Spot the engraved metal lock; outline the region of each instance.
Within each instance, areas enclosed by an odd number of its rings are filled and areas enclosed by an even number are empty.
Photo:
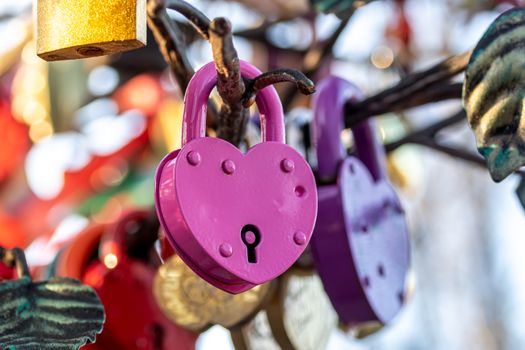
[[[365,121],[352,129],[357,156],[346,156],[340,141],[340,135],[343,128],[344,104],[362,99],[362,94],[354,85],[340,78],[328,77],[319,84],[315,100],[314,131],[318,163],[317,177],[325,184],[318,187],[319,211],[311,247],[315,264],[326,291],[341,320],[346,323],[353,324],[370,321],[388,322],[400,311],[405,295],[405,280],[409,265],[409,239],[404,213],[398,198],[387,177],[384,149],[376,136],[373,121]]]
[[[166,263],[157,270],[154,283],[154,294],[157,302],[162,311],[174,322],[188,329],[202,332],[211,325],[218,324],[230,330],[232,340],[236,350],[280,350],[273,336],[264,310],[261,310],[273,296],[278,287],[278,280],[257,286],[246,292],[234,295],[225,292],[209,284],[196,275],[173,251],[162,229],[159,229],[159,236],[160,248],[158,252],[161,258]]]
[[[182,148],[167,155],[159,165],[156,177],[155,203],[159,219],[170,243],[185,263],[202,278],[214,286],[231,293],[239,293],[269,281],[283,273],[297,260],[308,244],[312,233],[317,211],[317,192],[314,177],[308,164],[296,150],[284,144],[284,125],[282,107],[274,87],[267,87],[259,92],[256,100],[260,115],[263,142],[254,146],[245,154],[224,140],[205,136],[205,119],[208,96],[216,84],[217,76],[213,61],[199,70],[191,80],[186,93],[182,133]],[[241,61],[241,73],[249,79],[261,74],[259,70],[245,62]]]
[[[269,301],[259,313],[248,323],[230,329],[232,340],[236,350],[316,350],[326,348],[330,336],[336,327],[337,321],[337,315],[331,306],[328,298],[324,292],[321,280],[314,273],[298,275],[289,271],[274,281],[275,289]]]
[[[107,0],[103,1],[61,0],[37,0],[37,55],[47,61],[85,58],[111,54],[130,50],[146,46],[147,17],[146,10],[146,0]]]
[[[209,284],[194,273],[177,255],[173,255],[159,268],[155,277],[153,289],[156,300],[160,308],[172,321],[185,328],[195,331],[201,332],[213,325],[217,324],[227,328],[236,327],[249,321],[261,308],[272,292],[272,282],[257,286],[246,292],[234,295],[223,291]]]

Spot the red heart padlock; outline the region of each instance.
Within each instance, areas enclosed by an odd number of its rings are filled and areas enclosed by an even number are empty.
[[[56,263],[52,264],[55,270],[54,274],[58,276],[80,279],[91,261],[97,258],[99,244],[102,236],[107,229],[108,225],[100,224],[94,224],[89,226],[80,233],[59,252]]]
[[[82,278],[83,282],[95,288],[105,307],[107,320],[103,331],[97,338],[97,343],[85,348],[90,350],[105,349],[142,349],[149,350],[194,349],[197,334],[184,329],[168,319],[156,305],[152,290],[155,268],[142,259],[130,256],[129,242],[137,235],[143,234],[143,226],[150,214],[146,211],[134,211],[124,215],[115,225],[95,225],[84,231],[62,252],[57,265],[57,274],[71,277]],[[142,247],[144,252],[151,248],[151,243],[149,247]],[[157,228],[147,228],[154,230],[156,236]]]
[[[14,269],[7,267],[7,266],[0,262],[0,281],[5,280],[10,280],[14,278]]]
[[[101,344],[105,343],[106,338],[111,339],[111,343],[121,345],[123,349],[145,349],[149,350],[164,349],[194,349],[197,334],[186,330],[170,321],[159,309],[154,299],[152,292],[155,268],[140,260],[128,256],[127,243],[132,235],[137,235],[143,222],[148,218],[150,212],[142,211],[136,211],[123,216],[104,236],[100,248],[100,262],[92,264],[86,271],[84,275],[84,281],[95,288],[106,308],[107,318],[106,327],[100,338]]]

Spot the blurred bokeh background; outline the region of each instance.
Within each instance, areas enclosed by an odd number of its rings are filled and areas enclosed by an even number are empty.
[[[27,247],[28,261],[34,267],[48,265],[60,247],[91,222],[109,223],[128,207],[151,207],[153,203],[153,177],[156,164],[167,151],[179,148],[182,97],[151,36],[146,48],[115,56],[73,61],[48,63],[35,56],[32,0],[0,0],[0,245]],[[525,233],[525,213],[515,193],[521,179],[517,174],[496,185],[483,167],[417,145],[405,145],[389,155],[391,175],[405,205],[411,230],[412,268],[408,284],[414,292],[406,307],[391,325],[368,337],[357,341],[354,333],[345,333],[333,323],[327,348],[335,350],[366,349],[432,350],[445,349],[525,349]],[[394,84],[408,72],[430,66],[446,57],[472,48],[496,15],[521,1],[471,0],[377,0],[357,9],[333,48],[333,58],[324,71],[352,80],[369,95]],[[232,21],[239,56],[264,70],[277,67],[301,68],[302,57],[313,41],[330,37],[341,20],[334,15],[319,15],[314,18],[304,18],[309,5],[303,0],[234,1],[201,1],[190,2],[211,17],[226,16]],[[462,104],[459,99],[431,104],[378,118],[384,143],[459,111]],[[308,98],[299,98],[288,113],[288,142],[304,152],[302,125],[311,119]],[[441,133],[444,142],[475,152],[475,140],[465,122]],[[198,349],[233,349],[228,332],[217,325],[200,336]],[[196,69],[213,58],[209,43],[189,40],[188,56]],[[264,32],[250,31],[265,21],[280,20]],[[343,134],[343,142],[351,143],[349,134]],[[249,131],[255,135],[256,127],[251,125]]]

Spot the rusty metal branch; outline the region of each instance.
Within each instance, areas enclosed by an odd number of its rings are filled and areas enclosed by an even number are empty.
[[[219,114],[219,125],[218,136],[236,145],[240,143],[244,134],[248,117],[248,108],[255,100],[256,93],[264,87],[280,82],[293,82],[298,90],[304,94],[311,94],[316,90],[313,82],[300,72],[292,69],[280,69],[264,73],[252,80],[241,78],[239,60],[233,42],[232,28],[229,21],[224,18],[216,18],[210,23],[209,37],[213,52],[214,59],[218,75],[217,89],[224,103]]]
[[[486,164],[482,157],[475,153],[469,151],[438,143],[435,139],[428,137],[422,137],[417,139],[412,140],[412,143],[422,145],[453,157],[467,161],[482,167],[486,169]]]
[[[420,130],[415,131],[396,141],[384,145],[386,151],[390,152],[395,150],[401,146],[407,144],[414,144],[426,147],[439,152],[450,156],[454,158],[464,160],[486,169],[486,164],[483,158],[478,154],[474,152],[458,148],[440,143],[436,138],[436,135],[442,130],[466,120],[466,114],[464,109],[449,117],[432,124]],[[519,170],[515,172],[525,177],[525,172]]]
[[[187,18],[203,38],[209,40],[212,47],[213,55],[218,77],[217,89],[223,103],[218,114],[218,136],[237,146],[242,141],[249,115],[248,111],[244,106],[246,89],[245,80],[241,77],[239,60],[237,52],[233,44],[233,38],[231,24],[226,18],[219,17],[211,21],[199,10],[182,0],[149,0],[148,5],[149,22],[165,58],[170,65],[179,84],[184,92],[194,72],[185,54],[185,45],[180,31],[175,22],[170,18],[165,9],[171,9],[177,11]],[[248,101],[254,100],[256,92],[265,86],[281,81],[293,81],[301,92],[312,93],[314,89],[312,82],[304,78],[300,73],[292,70],[283,70],[264,74],[254,80],[248,93]]]
[[[218,84],[217,88],[219,93],[225,102],[230,103],[239,103],[245,91],[245,87],[240,72],[240,65],[238,55],[233,43],[233,38],[231,30],[231,23],[225,18],[220,17],[212,20],[209,31],[210,41],[212,48],[214,61],[218,75]]]
[[[219,123],[218,136],[226,140],[235,145],[237,145],[242,141],[249,115],[248,111],[243,107],[242,98],[246,90],[243,79],[241,77],[239,59],[233,43],[233,38],[231,24],[226,18],[219,17],[211,21],[209,32],[209,38],[212,48],[214,60],[218,76],[217,90],[223,101],[224,102],[219,113]]]
[[[346,27],[351,17],[351,13],[347,18],[343,19],[331,36],[331,37],[321,44],[314,45],[305,53],[304,57],[303,66],[301,70],[305,72],[306,77],[313,79],[315,75],[325,62],[332,57],[333,48]],[[296,90],[289,89],[285,91],[283,101],[283,107],[285,111],[289,111],[296,96]]]
[[[306,53],[303,68],[306,76],[312,78],[315,74],[321,67],[328,58],[330,58],[334,47],[350,20],[351,16],[349,16],[342,20],[336,29],[332,34],[330,38],[325,41],[319,46],[315,45]]]
[[[389,95],[391,97],[381,101],[365,102],[369,99],[350,105],[346,105],[346,118],[345,122],[347,127],[351,127],[356,125],[368,118],[391,112],[398,112],[415,107],[427,104],[453,99],[461,98],[462,87],[462,83],[451,83],[445,82],[428,88],[422,91],[413,93],[412,95],[402,96]]]
[[[176,11],[186,17],[204,39],[209,40],[209,34],[210,20],[200,11],[196,8],[190,4],[184,1],[180,0],[163,0],[165,8],[168,8]]]
[[[402,110],[424,104],[451,98],[461,98],[461,83],[450,83],[450,79],[465,70],[472,51],[469,51],[462,54],[451,57],[424,71],[413,73],[406,76],[396,85],[364,100],[358,103],[347,104],[345,111],[346,118],[345,123],[347,127],[358,124],[370,117],[387,112]]]
[[[256,94],[261,90],[267,86],[282,82],[294,83],[298,91],[305,95],[309,95],[315,92],[315,84],[301,72],[291,69],[277,69],[262,74],[254,79],[245,79],[246,91],[243,97],[243,105],[247,108],[254,103]]]
[[[271,42],[268,38],[267,32],[269,28],[279,23],[285,22],[289,20],[280,18],[274,21],[265,21],[260,25],[254,28],[245,29],[237,31],[234,31],[233,35],[237,37],[241,37],[248,40],[259,43],[263,45],[267,48],[278,50],[278,51],[283,50],[289,51],[302,55],[306,54],[307,50],[303,49],[297,50],[299,49],[288,48],[284,49],[278,46]]]
[[[171,20],[165,9],[165,2],[162,0],[149,0],[147,4],[148,18],[148,24],[153,33],[165,60],[169,65],[174,76],[181,89],[182,93],[184,93],[190,80],[194,73],[194,71],[186,55],[186,47],[181,33],[175,21]]]
[[[464,110],[461,110],[453,115],[430,125],[420,130],[411,133],[396,141],[384,145],[386,151],[389,152],[393,151],[405,144],[415,144],[427,147],[434,150],[448,155],[452,157],[470,162],[486,169],[486,163],[480,155],[470,151],[443,144],[436,140],[436,135],[442,130],[466,120],[466,114]]]
[[[458,123],[466,120],[466,114],[464,110],[462,110],[447,118],[443,119],[424,128],[423,129],[412,132],[398,140],[387,144],[385,144],[385,150],[389,152],[393,151],[405,144],[412,143],[420,139],[425,138],[434,138],[438,132],[445,128],[449,127]]]

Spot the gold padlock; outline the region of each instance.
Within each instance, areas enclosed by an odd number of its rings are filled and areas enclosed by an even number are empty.
[[[196,331],[203,331],[210,326],[217,324],[227,328],[235,327],[248,321],[256,315],[272,292],[273,288],[272,282],[261,285],[241,294],[233,295],[218,289],[204,281],[191,270],[178,256],[174,255],[167,260],[157,271],[154,282],[154,293],[157,303],[166,315],[177,324],[188,329]]]
[[[147,24],[146,0],[42,0],[37,0],[37,55],[47,61],[52,61],[93,57],[126,51],[146,46]]]

